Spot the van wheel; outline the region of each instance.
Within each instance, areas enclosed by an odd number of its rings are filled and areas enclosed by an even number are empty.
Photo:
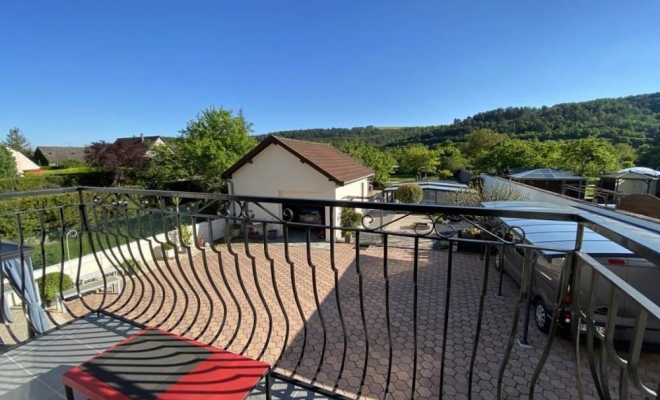
[[[546,334],[550,331],[551,321],[551,315],[548,313],[547,309],[542,300],[538,299],[534,304],[533,313],[534,311],[534,320],[537,327],[540,331]]]

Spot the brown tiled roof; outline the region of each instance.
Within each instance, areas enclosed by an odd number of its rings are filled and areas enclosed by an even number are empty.
[[[130,137],[120,138],[116,139],[115,143],[120,142],[128,142],[136,144],[143,142],[149,144],[159,139],[164,140],[161,136],[132,136],[134,137]]]
[[[279,137],[271,135],[261,142],[251,151],[221,175],[224,179],[228,179],[232,177],[233,173],[250,161],[258,154],[271,144],[279,145],[297,157],[302,161],[326,176],[331,180],[342,186],[348,183],[356,180],[374,175],[374,171],[358,162],[354,159],[329,144],[303,141]]]

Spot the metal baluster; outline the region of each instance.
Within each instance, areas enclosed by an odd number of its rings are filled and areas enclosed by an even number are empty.
[[[439,391],[439,398],[442,399],[444,390],[444,383],[445,365],[449,318],[449,313],[451,281],[453,260],[453,246],[450,241],[450,245],[448,249],[448,258],[446,278],[446,285],[444,318],[443,327],[443,338],[441,359]]]
[[[263,223],[264,252],[265,258],[270,264],[271,277],[276,298],[283,315],[285,323],[285,334],[279,356],[274,364],[273,369],[278,367],[285,352],[290,332],[290,321],[279,290],[276,277],[275,260],[270,255],[268,248],[267,228],[267,224]]]
[[[216,285],[214,277],[212,275],[208,264],[207,253],[206,248],[203,251],[203,263],[205,271],[207,278],[211,285],[221,304],[222,310],[222,319],[219,327],[217,331],[210,341],[208,343],[213,346],[220,336],[224,328],[226,322],[227,316],[227,305],[217,285]],[[214,237],[213,226],[211,218],[207,218],[207,224],[209,236],[210,246],[213,252],[214,242]]]
[[[360,264],[360,231],[355,231],[356,245],[355,247],[356,251],[356,256],[355,263],[358,276],[359,294],[361,319],[364,331],[365,343],[365,356],[363,369],[360,384],[357,393],[358,399],[361,395],[367,372],[370,344],[364,304],[364,280]]]
[[[577,259],[579,259],[576,255],[571,261],[572,280],[571,287],[572,294],[571,299],[571,331],[573,335],[575,354],[575,362],[576,388],[578,392],[578,398],[581,400],[584,398],[584,393],[583,389],[584,385],[582,377],[580,357],[580,313],[579,308],[580,286],[580,264]],[[577,236],[582,236],[579,232]],[[581,244],[581,239],[577,242]]]
[[[256,330],[257,316],[256,309],[247,290],[243,280],[241,271],[239,255],[234,249],[233,244],[230,237],[227,243],[227,247],[229,254],[233,256],[234,260],[236,274],[239,285],[244,296],[247,302],[252,314],[252,328],[249,337],[244,346],[240,352],[241,355],[244,355],[253,340],[254,334]],[[245,241],[247,241],[247,236],[245,231],[244,233],[245,237]],[[237,332],[240,328],[240,324],[237,328]],[[238,303],[236,304],[240,307]]]
[[[413,267],[413,345],[414,349],[413,356],[413,370],[411,386],[411,399],[415,398],[416,383],[417,375],[418,347],[418,301],[419,303],[418,294],[418,281],[419,259],[419,237],[415,237],[414,240]]]
[[[302,348],[296,364],[291,373],[291,377],[295,375],[302,362],[306,348],[307,342],[307,323],[300,301],[298,294],[296,282],[295,266],[290,257],[289,248],[289,239],[288,224],[285,222],[283,226],[284,230],[285,258],[290,267],[290,276],[292,284],[292,289],[297,309],[303,325],[303,339]]]
[[[41,291],[37,290],[38,294],[40,294],[40,307],[45,310],[45,292],[46,260],[45,247],[46,235],[43,217],[43,209],[38,211],[39,226],[41,235],[40,242],[40,253],[42,262],[41,269],[42,274],[41,279],[42,284],[41,287]],[[50,312],[45,312],[49,320],[57,327],[61,326],[52,316]],[[0,261],[0,270],[2,265]],[[1,299],[5,298],[0,296],[0,300]]]
[[[628,375],[637,389],[646,397],[653,398],[659,395],[642,383],[639,377],[638,368],[648,316],[647,311],[640,305],[637,309],[633,332],[633,339],[630,344],[629,356],[627,368],[628,372]]]
[[[514,312],[511,331],[498,375],[497,386],[497,400],[501,400],[502,396],[502,390],[504,374],[511,355],[519,322],[520,314],[520,308],[524,305],[523,301],[527,296],[527,290],[531,290],[531,275],[530,270],[532,250],[528,248],[524,248],[524,259],[521,285],[518,299],[514,305]]]
[[[131,257],[127,258],[122,249],[121,239],[124,239],[128,248],[128,239],[126,235],[122,234],[121,224],[119,220],[119,215],[122,205],[119,195],[117,198],[117,205],[113,210],[115,229],[114,237],[116,242],[116,248],[122,261],[118,265],[120,274],[128,275],[128,276],[132,283],[132,288],[136,287],[135,281],[138,280],[140,287],[140,295],[136,297],[140,299],[144,296],[145,290],[145,286],[141,279],[133,277],[133,274],[126,274],[124,264],[128,261],[136,263],[136,261]],[[135,304],[122,315],[126,316],[134,312],[139,306],[141,302],[136,300],[135,299]],[[134,300],[135,292],[132,292],[130,298]],[[102,269],[101,270],[101,274],[104,278],[105,276]],[[131,319],[137,319],[136,315]]]
[[[116,266],[112,264],[112,259],[108,256],[99,232],[99,226],[104,226],[103,231],[108,230],[105,228],[106,222],[105,214],[106,212],[105,208],[101,205],[101,211],[104,216],[103,225],[99,225],[98,217],[96,211],[96,205],[92,204],[92,214],[94,218],[96,238],[103,256],[108,260],[115,269],[119,272]],[[122,281],[121,289],[115,299],[105,306],[106,296],[104,292],[99,310],[113,307],[123,296],[126,291],[126,279],[122,274],[118,274]],[[92,253],[97,264],[102,271],[102,265],[99,259],[95,241],[92,233],[92,229],[87,223],[87,230],[86,230]],[[130,295],[121,306],[117,309],[122,309],[128,302],[130,298]],[[62,250],[64,245],[63,243],[64,227],[62,230]],[[112,248],[106,235],[105,236],[108,241],[110,252]],[[81,194],[81,203],[85,201]],[[110,253],[114,258],[115,256],[114,252]],[[80,236],[81,238],[85,231],[83,231]],[[89,223],[89,218],[86,219]]]
[[[387,399],[389,393],[389,389],[391,382],[393,355],[393,342],[391,324],[390,299],[390,285],[388,265],[388,235],[384,234],[382,237],[383,243],[383,251],[384,257],[383,262],[385,285],[386,318],[388,341],[388,365],[385,389],[385,395]]]
[[[20,267],[20,274],[21,286],[20,290],[22,299],[21,304],[24,315],[26,319],[29,323],[27,325],[28,335],[31,339],[37,335],[32,325],[30,315],[28,311],[26,297],[26,290],[25,286],[26,282],[25,270],[24,235],[23,231],[21,213],[16,213],[17,223],[17,228],[19,237],[18,244]]]
[[[480,297],[478,315],[474,341],[471,358],[468,379],[468,399],[472,399],[472,386],[474,374],[474,367],[475,365],[481,331],[485,301],[488,287],[488,280],[490,267],[491,245],[486,245],[485,253],[484,272],[481,295]]]
[[[236,339],[239,332],[243,317],[241,308],[237,298],[227,278],[221,251],[217,247],[215,243],[212,243],[211,248],[213,252],[217,255],[219,269],[222,280],[237,310],[236,327],[228,342],[222,347],[228,350]],[[229,219],[225,219],[225,227],[228,228],[229,224]],[[221,331],[226,321],[226,317],[223,317],[223,321],[221,327]]]
[[[249,239],[247,229],[244,233],[245,237],[245,251],[247,256],[251,261],[253,275],[258,296],[266,313],[268,321],[268,329],[264,345],[257,358],[258,360],[262,359],[268,347],[273,329],[273,319],[271,311],[263,294],[258,276],[256,261],[256,257],[250,252]],[[253,332],[256,331],[256,319],[253,328]]]
[[[123,261],[115,254],[113,242],[110,239],[110,235],[115,239],[115,245],[118,241],[116,234],[112,233],[108,223],[108,216],[107,218],[108,211],[106,206],[102,206],[103,224],[104,230],[103,228],[104,234],[102,235],[105,239],[107,247],[107,251],[112,255],[113,258],[107,257],[117,272],[118,276],[120,276],[122,280],[122,290],[120,294],[114,302],[109,307],[119,301],[122,296],[126,292],[125,288],[129,286],[125,277],[121,272],[120,266]],[[131,300],[135,294],[136,285],[134,283],[132,277],[128,276],[131,283],[130,288],[131,286],[130,294],[124,299],[122,304],[111,311],[116,314],[117,314],[126,307],[127,307]],[[103,244],[101,240],[100,244],[103,249]],[[99,269],[102,270],[100,263],[99,264]],[[115,264],[112,264],[112,259],[114,260]],[[102,274],[104,281],[105,282],[104,274]],[[128,313],[124,313],[123,317]]]
[[[308,265],[311,267],[311,272],[314,300],[319,317],[323,332],[323,344],[318,366],[316,371],[310,383],[316,382],[324,361],[327,343],[327,329],[321,306],[321,303],[319,298],[317,281],[316,266],[313,262],[311,254],[311,227],[306,227],[306,252]]]
[[[154,226],[153,212],[149,209],[147,213],[150,230],[150,238],[144,237],[144,238],[149,244],[149,248],[152,258],[160,276],[162,277],[171,292],[167,292],[165,287],[161,285],[163,292],[162,307],[164,307],[166,296],[171,296],[172,298],[171,306],[169,310],[159,323],[155,324],[155,328],[161,328],[170,318],[173,314],[178,300],[178,295],[175,286],[172,284],[165,271],[161,266],[154,248],[152,241],[161,246],[163,245],[157,240]],[[166,259],[164,252],[160,247],[161,255]],[[157,276],[156,278],[160,283],[160,280]],[[153,316],[160,314],[160,311]],[[169,266],[165,265],[166,270]],[[164,260],[164,264],[168,263]]]
[[[165,299],[167,295],[165,288],[158,275],[164,276],[159,265],[155,252],[154,252],[152,243],[146,237],[143,233],[142,222],[142,218],[140,215],[140,210],[138,210],[136,219],[137,221],[137,229],[138,233],[134,236],[137,240],[138,250],[146,268],[150,271],[149,265],[144,254],[140,240],[142,240],[146,242],[154,264],[158,273],[150,274],[149,272],[148,275],[152,275],[160,290],[161,294],[161,298],[160,303],[152,315],[143,322],[147,326],[156,316],[160,314],[163,309],[165,303]],[[143,215],[151,220],[151,213],[148,211]],[[155,297],[155,287],[152,283],[152,289]],[[149,276],[147,279],[151,279]]]
[[[598,288],[599,274],[592,270],[590,289],[586,315],[587,323],[587,357],[590,369],[598,395],[600,399],[609,399],[609,391],[606,392],[602,386],[599,378],[595,361],[594,342],[595,327],[594,322],[594,312],[596,305],[596,296]]]
[[[338,312],[343,336],[342,353],[340,368],[335,384],[333,388],[333,392],[337,390],[344,371],[347,354],[348,338],[347,331],[342,309],[340,296],[339,281],[339,272],[336,266],[335,253],[335,235],[336,211],[334,207],[330,207],[330,218],[331,226],[330,230],[331,234],[330,247],[330,263],[334,278],[334,289]]]
[[[133,320],[138,321],[150,309],[155,297],[155,287],[148,274],[145,274],[135,256],[131,247],[132,240],[136,240],[140,255],[145,266],[147,266],[147,262],[143,255],[138,237],[134,236],[131,232],[133,231],[129,227],[128,208],[124,208],[124,223],[126,227],[126,235],[120,234],[125,240],[127,250],[132,261],[141,274],[137,278],[140,282],[142,290],[142,295],[137,303],[141,303],[146,290],[142,277],[146,279],[150,289],[150,297],[143,310],[132,318]],[[131,271],[124,271],[130,275],[133,275]],[[135,216],[139,220],[139,214]],[[119,248],[121,249],[121,244]]]
[[[209,315],[204,326],[200,331],[199,334],[194,337],[195,340],[199,340],[209,328],[215,308],[214,309],[214,304],[199,275],[192,256],[192,246],[181,241],[181,245],[186,249],[190,269],[196,282],[199,286],[199,290],[204,296],[207,301],[209,309]],[[193,217],[191,220],[191,226],[186,229],[190,229],[193,243],[197,242],[195,231],[195,221]],[[202,302],[201,297],[197,295],[198,309],[201,316]],[[179,223],[180,236],[182,233],[182,229],[180,221],[180,215],[177,215],[177,219]],[[195,290],[191,282],[191,290]],[[202,257],[203,261],[204,257]]]
[[[182,331],[181,335],[184,336],[194,327],[201,313],[201,299],[187,275],[182,265],[180,256],[178,251],[175,251],[175,260],[184,283],[188,286],[194,297],[196,304],[194,315],[188,327]],[[177,210],[175,211],[176,221],[176,228],[178,233],[179,241],[181,243],[182,237],[181,220],[177,204]],[[186,307],[184,313],[189,315],[190,313]],[[180,243],[176,243],[177,248],[180,244]],[[196,276],[196,272],[192,273]],[[191,261],[190,265],[193,265]],[[194,272],[194,268],[192,268]]]
[[[533,399],[534,395],[535,387],[548,357],[553,344],[558,324],[559,315],[561,307],[568,291],[568,287],[570,275],[569,267],[571,257],[575,257],[575,254],[568,254],[564,266],[561,271],[559,280],[560,284],[557,292],[557,296],[554,304],[550,329],[540,358],[532,377],[529,388],[529,400]]]

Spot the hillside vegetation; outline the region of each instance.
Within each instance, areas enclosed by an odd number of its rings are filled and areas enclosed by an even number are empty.
[[[655,145],[660,144],[660,92],[612,99],[600,99],[584,102],[559,104],[549,107],[508,107],[485,112],[463,119],[456,119],[453,124],[447,125],[416,127],[394,127],[380,128],[372,126],[351,128],[310,129],[290,131],[273,132],[273,134],[296,139],[329,142],[337,142],[357,138],[377,146],[398,147],[416,143],[432,146],[450,140],[456,142],[463,142],[471,132],[480,129],[489,129],[520,139],[557,140],[569,140],[597,136],[608,139],[615,143],[627,143],[636,148],[644,144]],[[261,140],[266,134],[256,137]]]

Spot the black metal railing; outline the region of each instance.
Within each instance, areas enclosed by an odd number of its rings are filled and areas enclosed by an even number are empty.
[[[54,328],[65,321],[92,312],[171,331],[273,364],[276,376],[328,396],[339,398],[452,398],[461,393],[469,398],[495,393],[498,398],[516,398],[548,391],[562,397],[657,397],[657,355],[647,353],[642,345],[655,337],[660,308],[633,287],[580,249],[585,226],[599,232],[659,266],[660,256],[651,236],[626,235],[619,229],[579,213],[534,212],[505,209],[427,206],[366,202],[246,197],[215,194],[96,188],[75,188],[62,190],[0,195],[0,201],[19,198],[43,199],[43,207],[0,212],[0,242],[14,242],[19,253],[0,255],[0,263],[18,255],[21,262],[32,257],[41,259],[31,278],[22,268],[12,287],[25,298],[30,280],[45,281],[48,273],[59,272],[54,289],[45,283],[40,286],[41,305]],[[543,249],[565,254],[552,311],[550,332],[547,336],[527,327],[532,288],[534,254]],[[527,244],[523,229],[498,225],[499,216],[577,222],[576,246],[566,250]],[[519,284],[502,273],[492,274],[493,255],[513,247],[525,255]],[[623,350],[615,340],[619,330],[618,310],[624,302],[636,312],[627,348]],[[339,216],[345,207],[363,212],[359,226],[341,226]],[[68,259],[71,229],[77,231],[75,258]],[[24,301],[19,301],[35,335],[34,315]],[[5,285],[10,280],[3,272],[0,296],[10,298]],[[598,292],[609,291],[607,304],[597,304]],[[12,323],[3,327],[19,342],[22,333],[12,331]],[[56,193],[61,197],[54,206],[45,200]],[[571,312],[567,329],[562,328],[565,311]],[[509,239],[503,229],[515,230],[517,239]],[[473,228],[469,237],[457,234],[464,228]],[[585,295],[568,294],[586,286]],[[462,252],[477,245],[478,253]],[[562,330],[570,339],[555,335]],[[530,347],[515,344],[519,338]],[[312,216],[300,216],[312,208]]]

